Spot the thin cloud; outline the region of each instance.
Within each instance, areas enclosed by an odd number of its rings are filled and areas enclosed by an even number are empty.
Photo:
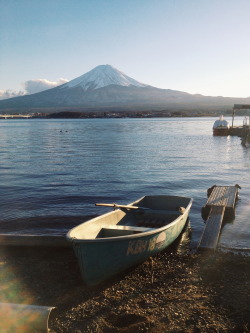
[[[23,84],[26,94],[32,94],[40,92],[45,90],[50,89],[68,82],[68,80],[63,78],[60,78],[57,82],[49,81],[46,79],[39,79],[29,80],[27,81]]]
[[[45,90],[50,89],[68,82],[68,80],[63,78],[61,78],[57,81],[50,81],[46,79],[39,79],[29,80],[23,83],[22,85],[24,89],[19,91],[8,89],[4,91],[5,90],[0,90],[0,100],[16,97],[21,96],[28,94],[32,94],[40,92]]]

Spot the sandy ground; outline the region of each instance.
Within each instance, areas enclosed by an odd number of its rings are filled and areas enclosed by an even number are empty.
[[[210,332],[231,332],[235,333],[250,332],[250,268],[250,258],[221,253],[211,254],[193,254],[186,251],[178,252],[176,246],[162,253],[138,266],[115,277],[95,287],[86,287],[82,282],[77,262],[72,249],[0,248],[0,273],[1,283],[0,302],[43,305],[57,307],[52,311],[49,321],[49,332],[55,333],[64,332],[76,333],[85,332],[153,332],[185,332],[189,333]]]

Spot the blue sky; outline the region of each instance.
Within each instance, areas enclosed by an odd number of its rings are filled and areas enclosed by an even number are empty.
[[[71,80],[102,64],[110,64],[138,81],[160,88],[171,89],[214,96],[250,97],[250,22],[249,18],[250,8],[250,0],[104,0],[0,0],[0,91],[11,90],[23,90],[26,82],[41,79],[56,83],[61,78]]]

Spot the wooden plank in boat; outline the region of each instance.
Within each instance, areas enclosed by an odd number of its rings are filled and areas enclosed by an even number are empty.
[[[143,232],[154,230],[155,228],[139,227],[135,226],[121,225],[109,225],[104,227],[107,229],[112,229],[129,230]]]
[[[139,227],[135,226],[117,225],[108,225],[101,229],[100,234],[99,232],[98,238],[115,237],[130,235],[141,233],[149,231],[155,230],[155,228]]]

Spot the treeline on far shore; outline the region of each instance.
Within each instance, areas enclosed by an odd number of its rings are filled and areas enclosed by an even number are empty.
[[[46,115],[47,118],[142,118],[165,117],[185,117],[196,116],[194,117],[201,116],[211,116],[211,114],[199,114],[195,113],[193,114],[185,112],[178,111],[174,112],[164,112],[154,111],[150,112],[146,111],[134,112],[127,112],[123,111],[115,112],[73,112],[67,111],[65,112],[59,112]]]
[[[175,111],[161,110],[163,111],[155,110],[150,111],[88,111],[67,111],[45,112],[40,112],[26,113],[23,111],[22,113],[16,112],[12,112],[4,113],[0,114],[0,118],[5,119],[38,118],[61,119],[69,119],[92,118],[143,118],[166,117],[212,117],[218,116],[222,114],[225,116],[232,116],[232,110],[204,111],[191,111],[187,110],[183,111],[181,110]],[[237,114],[240,115],[240,112]]]

